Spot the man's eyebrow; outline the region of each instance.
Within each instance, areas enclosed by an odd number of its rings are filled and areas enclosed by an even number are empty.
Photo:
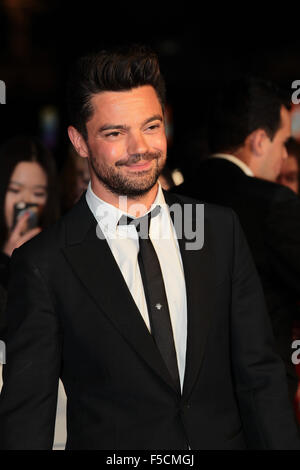
[[[106,124],[102,126],[98,129],[98,132],[101,132],[109,130],[129,130],[129,127],[125,125],[118,125],[110,124]]]
[[[146,119],[142,124],[142,126],[143,126],[149,123],[150,122],[157,120],[161,121],[162,122],[163,122],[163,118],[160,114],[156,114]]]
[[[129,126],[123,125],[105,124],[99,128],[98,131],[99,133],[109,130],[124,130],[128,131],[130,129]],[[157,120],[163,122],[163,118],[160,114],[156,114],[148,118],[144,121],[142,123],[142,127],[144,126],[150,122]]]

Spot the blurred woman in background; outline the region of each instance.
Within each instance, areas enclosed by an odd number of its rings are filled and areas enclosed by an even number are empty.
[[[55,161],[50,152],[37,138],[26,136],[19,136],[8,141],[0,147],[0,339],[6,328],[5,313],[9,272],[9,261],[13,250],[35,236],[42,230],[56,221],[59,216],[59,193]],[[58,403],[60,413],[57,419],[55,445],[59,444],[58,449],[65,440],[65,418],[66,398],[60,382]],[[23,215],[16,221],[15,212],[16,205],[24,206]],[[30,203],[29,209],[35,208],[38,218],[31,217],[36,213],[25,210]],[[0,392],[2,387],[1,374],[1,363],[0,366]]]
[[[43,229],[55,222],[59,216],[59,206],[56,169],[56,165],[51,153],[37,138],[26,136],[19,136],[8,141],[0,147],[0,282],[6,289],[8,282],[8,268],[10,256],[14,250],[36,235]],[[26,207],[22,214],[16,221],[15,208],[17,204]],[[32,211],[26,210],[27,204],[32,204],[37,213],[35,222],[33,222]]]

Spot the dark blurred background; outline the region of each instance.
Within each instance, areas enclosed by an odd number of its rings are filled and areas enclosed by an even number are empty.
[[[36,0],[0,0],[0,79],[6,82],[6,105],[0,106],[0,144],[8,138],[24,132],[40,136],[53,151],[58,165],[61,169],[67,154],[68,141],[66,132],[67,120],[65,105],[65,85],[70,63],[83,53],[112,46],[135,42],[152,46],[158,54],[167,85],[169,132],[169,167],[185,170],[205,151],[205,138],[203,131],[211,93],[226,79],[248,74],[269,78],[278,83],[287,90],[291,90],[291,83],[300,78],[300,39],[297,32],[297,25],[293,23],[291,11],[284,10],[283,5],[278,9],[276,21],[272,17],[274,8],[263,17],[260,7],[248,4],[242,6],[232,14],[227,6],[221,7],[212,4],[209,13],[204,12],[202,4],[171,6],[155,3],[144,3],[136,6],[132,3],[106,6],[101,3],[86,1],[78,5],[67,2]]]

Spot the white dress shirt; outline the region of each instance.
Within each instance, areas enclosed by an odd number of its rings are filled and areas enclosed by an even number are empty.
[[[238,158],[229,154],[217,153],[210,156],[213,158],[222,158],[229,161],[233,163],[241,169],[247,176],[254,177],[254,174],[247,164],[242,161]]]
[[[159,184],[156,198],[150,210],[159,205],[161,209],[158,215],[151,219],[149,235],[159,260],[162,272],[168,302],[177,358],[181,387],[182,389],[185,369],[187,330],[187,311],[186,292],[184,274],[181,256],[175,230],[170,215],[160,184]],[[86,200],[89,207],[95,217],[127,284],[129,290],[150,332],[150,325],[143,285],[138,263],[139,241],[135,225],[118,225],[121,216],[127,213],[102,200],[93,192],[90,181],[86,194]]]

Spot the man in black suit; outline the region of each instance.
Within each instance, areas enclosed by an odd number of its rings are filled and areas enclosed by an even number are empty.
[[[49,449],[52,445],[59,376],[63,380],[68,402],[67,427],[67,449],[300,449],[299,440],[285,385],[283,364],[274,351],[271,329],[265,309],[262,290],[248,248],[236,217],[231,210],[208,205],[204,208],[192,200],[163,192],[157,181],[166,159],[166,141],[164,123],[164,87],[156,56],[140,48],[139,50],[111,54],[104,52],[80,60],[72,77],[69,96],[71,122],[69,136],[78,153],[89,161],[91,182],[87,191],[73,209],[56,224],[13,253],[5,335],[7,347],[0,404],[0,449]],[[150,239],[147,231],[150,219]]]
[[[299,314],[297,305],[300,298],[300,200],[293,192],[275,182],[280,172],[282,161],[287,157],[286,144],[291,132],[290,116],[288,111],[289,103],[278,89],[271,83],[257,79],[249,78],[232,81],[224,85],[215,96],[212,102],[209,117],[208,133],[212,156],[201,163],[195,176],[191,176],[177,189],[178,193],[186,194],[207,202],[216,203],[233,208],[239,218],[251,250],[262,282],[275,337],[277,349],[285,363],[291,401],[294,402],[298,381],[292,359],[292,329],[293,321]]]

